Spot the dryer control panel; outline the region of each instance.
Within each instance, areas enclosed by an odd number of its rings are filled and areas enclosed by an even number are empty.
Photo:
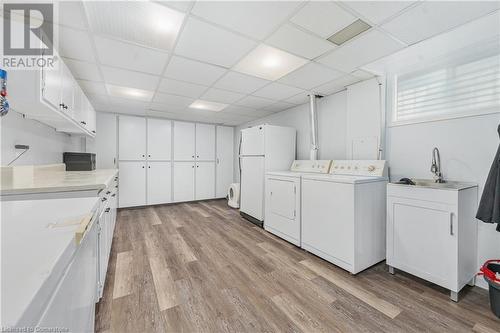
[[[387,169],[385,160],[333,160],[330,170],[330,174],[349,175],[366,176],[387,177]]]
[[[330,160],[295,160],[292,164],[290,170],[297,172],[305,172],[316,173],[329,174],[330,168],[332,161]]]

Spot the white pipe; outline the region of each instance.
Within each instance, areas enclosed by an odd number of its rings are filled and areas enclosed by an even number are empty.
[[[310,160],[317,160],[318,158],[318,152],[319,148],[318,145],[317,122],[316,97],[320,97],[312,93],[307,96],[309,96],[310,108],[309,112],[311,131],[311,141]]]

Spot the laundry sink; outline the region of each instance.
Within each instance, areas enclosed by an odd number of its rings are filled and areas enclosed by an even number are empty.
[[[432,179],[410,179],[415,183],[414,185],[406,184],[401,184],[396,182],[391,184],[403,186],[411,186],[429,188],[435,189],[454,190],[460,190],[472,187],[477,186],[476,184],[464,182],[452,181],[447,181],[443,183],[437,183]]]

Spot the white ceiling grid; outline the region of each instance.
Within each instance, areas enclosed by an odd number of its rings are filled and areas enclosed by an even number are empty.
[[[373,77],[362,67],[411,45],[499,9],[499,2],[472,2],[376,1],[316,1],[147,1],[89,1],[85,2],[61,2],[59,9],[60,53],[97,111],[103,111],[236,125],[307,102],[307,92],[314,92],[327,95],[342,90],[347,85]],[[373,27],[339,46],[325,40],[357,19],[362,19]],[[189,107],[197,100],[206,101],[225,108],[217,112]],[[273,58],[268,67],[263,66],[263,57]]]

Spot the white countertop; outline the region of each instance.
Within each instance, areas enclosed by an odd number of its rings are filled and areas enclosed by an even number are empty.
[[[14,326],[22,318],[25,323],[35,319],[37,313],[43,309],[44,303],[50,296],[74,254],[77,247],[75,240],[75,232],[78,226],[76,223],[84,216],[94,211],[98,206],[98,197],[39,200],[5,201],[1,202],[1,270],[2,274],[1,287],[1,310],[2,326]],[[53,223],[60,224],[65,222],[72,222],[68,225],[51,227]]]
[[[0,187],[0,195],[32,194],[39,193],[47,193],[73,191],[98,190],[103,189],[110,185],[118,171],[117,169],[102,169],[91,171],[65,171],[64,163],[54,165],[36,166],[2,167]]]

